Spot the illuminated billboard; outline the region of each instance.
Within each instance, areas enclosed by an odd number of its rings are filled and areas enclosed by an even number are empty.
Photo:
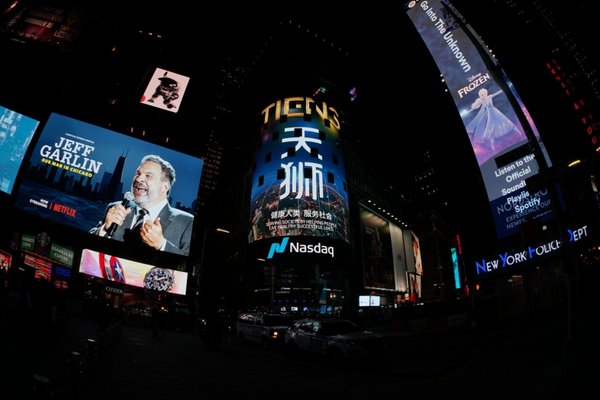
[[[5,273],[11,266],[12,260],[12,256],[10,253],[0,250],[0,269],[2,269]]]
[[[11,195],[14,185],[14,183],[26,152],[38,125],[39,121],[33,119],[1,106],[0,107],[0,191]]]
[[[79,271],[84,274],[115,282],[152,290],[184,295],[186,294],[187,282],[188,275],[186,272],[164,268],[142,263],[87,249],[83,249],[81,258]]]
[[[516,92],[491,55],[480,50],[481,46],[470,38],[471,29],[465,24],[465,30],[453,16],[459,14],[447,1],[435,0],[410,2],[407,13],[428,48],[444,78],[459,112],[478,162],[492,210],[498,237],[505,237],[517,233],[521,224],[531,218],[548,219],[551,215],[551,206],[546,188],[530,194],[526,187],[526,180],[539,172],[539,164],[530,148],[527,132],[538,142],[546,164],[550,163],[542,142],[531,118]]]
[[[318,103],[310,97],[290,97],[273,102],[263,109],[260,145],[257,151],[251,191],[251,229],[248,242],[271,238],[291,236],[307,236],[329,238],[349,242],[349,222],[348,197],[343,159],[339,145],[340,125],[336,109],[324,102]]]
[[[190,78],[176,73],[159,68],[156,68],[154,73],[149,82],[141,99],[141,103],[166,110],[175,113],[178,111]]]
[[[359,209],[360,215],[361,239],[364,273],[364,284],[366,288],[390,290],[414,293],[419,296],[421,292],[420,283],[423,272],[420,243],[415,233],[407,229],[403,229],[378,214],[361,203]]]
[[[379,307],[381,304],[381,296],[373,295],[360,295],[359,298],[359,307]]]
[[[57,114],[52,114],[45,126],[28,162],[23,168],[22,179],[16,199],[16,207],[37,216],[92,234],[127,243],[128,246],[139,246],[182,255],[189,253],[203,160],[81,121]],[[140,219],[140,210],[145,210],[145,215]],[[141,221],[140,225],[133,225],[136,220]]]

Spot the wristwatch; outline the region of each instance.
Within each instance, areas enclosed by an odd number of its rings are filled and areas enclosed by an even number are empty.
[[[174,286],[175,278],[172,270],[158,267],[153,267],[145,274],[144,281],[144,288],[160,291],[166,291],[170,290]]]

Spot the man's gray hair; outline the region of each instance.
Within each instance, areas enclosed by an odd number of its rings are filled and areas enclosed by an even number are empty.
[[[141,161],[141,163],[148,161],[157,163],[161,166],[162,176],[162,180],[166,179],[170,182],[170,186],[168,194],[170,194],[171,189],[174,184],[176,180],[176,173],[174,167],[167,161],[157,155],[145,155]]]

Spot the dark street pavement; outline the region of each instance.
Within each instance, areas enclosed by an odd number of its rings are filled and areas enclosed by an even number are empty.
[[[388,350],[383,359],[353,363],[333,364],[326,360],[306,355],[293,357],[277,349],[263,349],[224,337],[217,350],[204,347],[199,334],[163,330],[156,339],[149,325],[110,324],[103,333],[97,332],[97,323],[85,318],[70,315],[60,327],[4,316],[2,321],[3,365],[0,399],[104,399],[108,398],[159,399],[209,399],[232,395],[256,398],[312,396],[357,399],[412,395],[462,395],[468,398],[553,399],[564,398],[586,398],[597,391],[597,347],[583,349],[583,356],[577,357],[573,375],[565,371],[564,345],[568,329],[565,310],[557,309],[541,313],[488,322],[484,326],[447,328],[415,332],[393,332],[390,326],[377,327],[387,336]],[[593,334],[589,332],[578,339],[579,343],[592,342]]]

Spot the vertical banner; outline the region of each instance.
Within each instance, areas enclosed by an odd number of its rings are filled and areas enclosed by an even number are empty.
[[[26,116],[4,107],[0,105],[0,191],[8,194],[12,193],[15,181],[27,150],[34,134],[38,126],[39,121]]]
[[[392,290],[395,288],[394,269],[394,257],[392,251],[392,242],[389,221],[383,219],[361,207],[361,235],[363,252],[364,278],[365,287],[372,288],[388,289]]]
[[[203,163],[202,159],[56,113],[52,113],[43,129],[30,157],[24,164],[21,181],[15,202],[17,208],[41,218],[85,232],[123,242],[135,237],[129,236],[135,213],[128,212],[124,220],[111,235],[102,234],[100,227],[105,226],[105,218],[109,209],[119,204],[131,209],[142,203],[148,203],[148,198],[159,199],[164,195],[166,201],[157,205],[152,222],[161,225],[162,234],[167,241],[161,251],[188,256],[191,247],[193,226]],[[168,180],[168,193],[161,189]],[[149,179],[155,176],[162,179]]]
[[[362,262],[364,271],[364,284],[366,288],[389,290],[404,292],[408,291],[407,271],[415,272],[416,264],[412,250],[407,247],[411,245],[411,231],[402,229],[393,223],[362,204],[359,203],[362,254],[363,258]],[[419,254],[419,274],[422,274]]]
[[[309,97],[289,97],[270,104],[262,111],[261,145],[256,154],[256,166],[252,181],[251,204],[251,230],[249,234],[249,241],[287,236],[306,236],[330,238],[349,242],[349,220],[348,197],[342,153],[338,145],[340,126],[336,109],[323,102],[319,104]]]
[[[521,121],[528,121],[527,129],[532,131],[548,164],[548,158],[538,133],[527,111],[509,82],[489,54],[483,53],[449,11],[451,4],[438,0],[410,1],[407,13],[428,48],[444,78],[459,112],[478,162],[492,210],[498,238],[518,233],[521,223],[533,218],[550,218],[551,206],[547,190],[543,189],[529,194],[526,185],[526,179],[538,174],[539,164],[529,146],[528,138]],[[518,104],[518,109],[512,106]]]
[[[189,273],[181,271],[156,266],[114,256],[114,255],[103,253],[88,249],[83,249],[80,262],[79,272],[109,281],[125,284],[136,287],[182,295],[186,295],[188,274]]]
[[[0,250],[0,269],[4,271],[5,273],[11,266],[12,260],[12,256],[10,253]],[[4,284],[4,282],[0,282],[0,284]]]
[[[49,257],[50,258],[66,266],[71,267],[73,266],[74,255],[74,251],[72,249],[61,246],[51,242]]]

